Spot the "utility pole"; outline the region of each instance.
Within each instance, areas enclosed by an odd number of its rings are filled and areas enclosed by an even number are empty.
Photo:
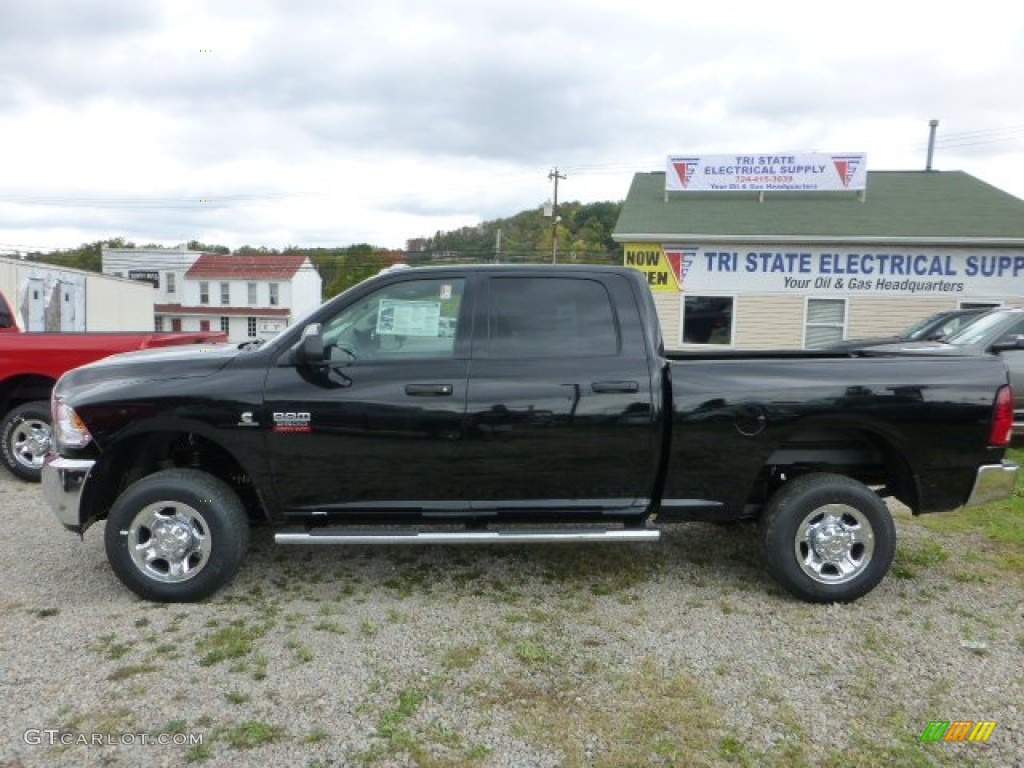
[[[553,180],[554,184],[552,210],[552,264],[557,263],[557,230],[559,218],[557,213],[558,197],[558,183],[560,179],[567,179],[566,175],[560,173],[556,166],[549,174],[549,179]]]

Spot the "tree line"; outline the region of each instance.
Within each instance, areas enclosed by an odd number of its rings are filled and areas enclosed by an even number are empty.
[[[438,231],[432,236],[411,240],[407,250],[394,250],[367,244],[313,248],[289,246],[282,249],[245,245],[233,251],[226,246],[193,240],[187,243],[188,249],[212,253],[250,255],[300,254],[308,257],[320,274],[324,287],[324,298],[330,297],[393,264],[404,263],[414,266],[441,263],[476,263],[489,262],[534,263],[550,262],[556,249],[558,262],[596,264],[621,263],[621,247],[613,241],[611,235],[621,209],[620,202],[578,203],[559,203],[557,220],[547,217],[538,209],[530,209],[511,216],[452,231]],[[101,273],[101,247],[120,248],[157,248],[156,244],[138,245],[121,237],[83,244],[75,248],[25,254],[28,260]]]

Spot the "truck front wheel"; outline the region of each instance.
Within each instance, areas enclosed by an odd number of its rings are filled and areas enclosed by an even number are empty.
[[[236,493],[224,482],[204,472],[190,469],[169,469],[146,477],[128,487],[116,500],[109,513],[104,537],[108,560],[119,579],[130,589],[145,599],[162,602],[190,602],[203,599],[231,581],[237,572],[248,548],[249,528],[246,512]]]
[[[0,453],[4,463],[13,474],[22,479],[35,482],[40,481],[43,462],[51,446],[51,417],[49,403],[45,401],[32,401],[18,406],[7,413],[0,423]]]
[[[816,473],[798,477],[784,485],[767,504],[760,522],[761,539],[769,571],[792,594],[804,600],[817,603],[850,602],[865,595],[881,582],[888,571],[895,553],[896,537],[895,525],[883,500],[868,487],[848,477],[832,474]]]

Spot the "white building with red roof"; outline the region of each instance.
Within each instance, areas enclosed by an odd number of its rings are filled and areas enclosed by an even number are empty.
[[[232,342],[273,335],[321,303],[322,280],[308,257],[298,254],[225,254],[194,251],[182,248],[102,248],[102,268],[104,273],[148,282],[154,286],[154,329],[159,330],[218,330],[227,332]]]

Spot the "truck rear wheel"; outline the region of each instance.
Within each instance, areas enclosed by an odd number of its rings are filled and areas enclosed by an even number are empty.
[[[816,473],[799,477],[784,485],[767,504],[760,522],[761,539],[769,571],[792,594],[804,600],[817,603],[850,602],[865,595],[881,582],[888,571],[895,553],[896,539],[895,525],[883,500],[868,487],[848,477],[832,474]]]
[[[227,484],[207,473],[190,469],[169,469],[146,477],[131,485],[119,496],[110,510],[104,537],[108,560],[119,579],[130,589],[145,599],[162,602],[190,602],[203,599],[227,584],[236,574],[248,549],[249,525],[245,510],[237,495]]]
[[[48,401],[32,401],[18,406],[9,411],[0,422],[0,454],[5,465],[15,476],[28,481],[39,482],[44,460],[51,447],[52,432],[50,407]]]

